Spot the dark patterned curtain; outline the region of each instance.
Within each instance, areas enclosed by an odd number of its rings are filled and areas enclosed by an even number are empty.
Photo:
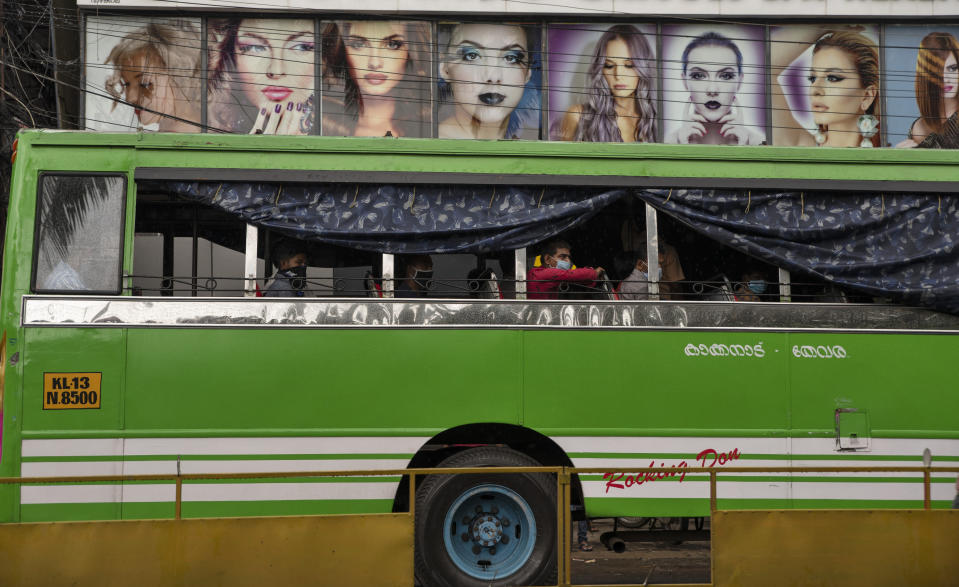
[[[272,184],[205,182],[151,182],[150,188],[174,193],[231,212],[249,223],[276,230],[294,237],[368,251],[401,254],[436,253],[483,253],[522,248],[550,238],[589,219],[600,210],[627,193],[623,190],[493,186],[387,185],[329,183],[325,184]]]
[[[763,192],[762,191],[678,190],[641,190],[637,195],[691,228],[740,251],[789,270],[815,276],[868,294],[893,298],[904,303],[927,306],[959,314],[959,202],[954,195],[918,194],[881,194],[858,192]]]

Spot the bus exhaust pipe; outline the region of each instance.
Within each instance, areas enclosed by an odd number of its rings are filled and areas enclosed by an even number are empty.
[[[601,537],[601,541],[604,546],[618,554],[624,553],[627,549],[626,542],[614,534],[604,533]]]

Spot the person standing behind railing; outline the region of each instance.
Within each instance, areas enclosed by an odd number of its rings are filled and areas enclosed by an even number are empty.
[[[560,286],[564,283],[576,283],[592,287],[600,278],[604,270],[600,267],[592,268],[588,267],[572,269],[571,246],[564,241],[556,240],[548,243],[543,250],[542,266],[530,268],[527,275],[527,290],[529,299],[558,299]]]

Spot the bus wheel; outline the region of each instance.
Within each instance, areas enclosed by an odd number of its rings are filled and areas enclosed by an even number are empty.
[[[428,475],[417,490],[416,507],[415,568],[417,580],[425,587],[448,586],[550,585],[556,583],[556,484],[553,476],[545,474],[464,474],[464,475]],[[439,467],[540,466],[538,462],[521,453],[506,448],[480,447],[462,451],[440,463]]]

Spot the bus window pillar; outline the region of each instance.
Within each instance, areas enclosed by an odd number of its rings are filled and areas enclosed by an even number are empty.
[[[393,280],[395,272],[394,267],[394,254],[382,254],[382,280],[383,298],[393,298],[395,289]]]
[[[791,302],[791,277],[789,271],[781,268],[778,269],[779,279],[780,302]]]
[[[660,299],[659,292],[659,282],[657,277],[660,269],[659,258],[658,228],[657,213],[656,209],[646,202],[646,228],[647,268],[650,282],[648,291],[650,300],[656,300]]]
[[[258,236],[258,230],[256,226],[251,225],[247,225],[246,242],[244,262],[244,275],[245,279],[244,294],[245,297],[256,297],[256,279]]]
[[[515,249],[515,260],[514,264],[515,278],[515,298],[518,300],[526,299],[526,265],[527,261],[526,248]]]
[[[174,254],[175,250],[174,245],[174,229],[172,225],[167,225],[163,227],[163,250],[162,269],[163,279],[161,283],[161,295],[166,296],[170,296],[174,295]]]

